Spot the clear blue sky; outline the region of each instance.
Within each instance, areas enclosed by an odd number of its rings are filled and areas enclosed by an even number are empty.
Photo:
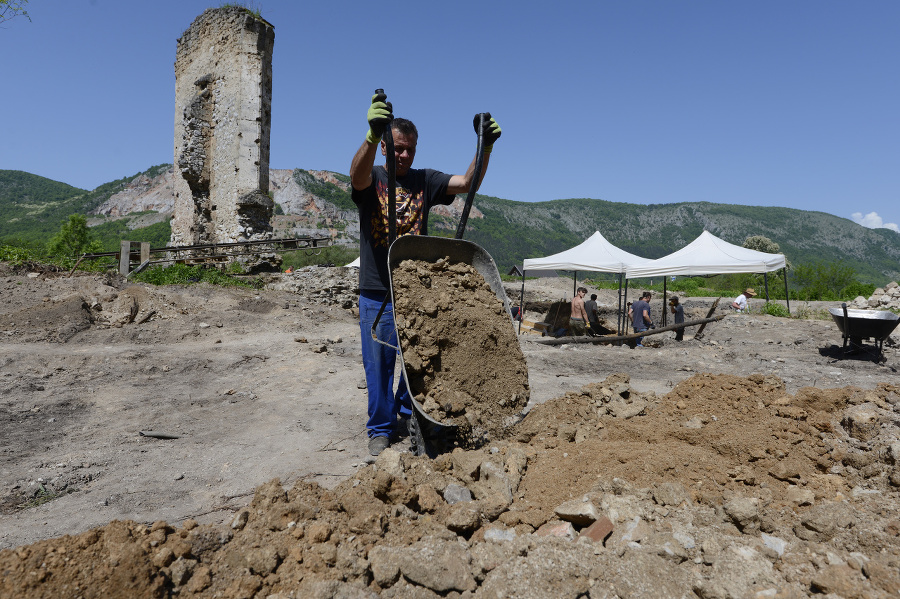
[[[394,2],[261,0],[253,3],[275,27],[271,152],[272,168],[324,169],[344,173],[367,128],[365,117],[372,89],[384,87],[398,115],[413,119],[421,130],[416,165],[461,174],[474,153],[476,138],[470,121],[476,112],[491,111],[503,129],[481,192],[502,198],[531,201],[584,197],[643,204],[702,201],[818,210],[896,230],[900,219],[900,1],[764,0],[745,2],[687,0],[550,2]],[[0,169],[23,170],[87,189],[173,160],[175,51],[177,38],[204,9],[221,5],[217,0],[32,0],[28,6],[31,22],[18,17],[0,27],[0,48],[4,61],[0,98]]]

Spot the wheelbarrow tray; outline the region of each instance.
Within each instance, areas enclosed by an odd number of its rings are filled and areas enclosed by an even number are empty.
[[[440,237],[407,235],[400,237],[393,242],[389,248],[388,263],[391,286],[391,299],[396,311],[397,301],[393,280],[394,270],[405,260],[418,260],[434,263],[441,259],[446,258],[451,262],[471,265],[481,274],[494,293],[502,302],[507,315],[512,319],[511,309],[496,264],[491,256],[480,246],[467,240]],[[432,424],[452,428],[455,425],[435,420],[425,412],[422,406],[415,398],[411,397],[412,406],[420,416]],[[398,347],[400,347],[401,363],[405,380],[409,381],[406,370],[406,361],[403,357],[403,352],[399,339],[399,333],[404,328],[405,318],[395,318],[395,325],[398,331]]]
[[[829,312],[844,337],[848,337],[852,339],[872,339],[883,342],[900,323],[900,315],[887,311],[881,311],[854,309],[847,309],[846,319],[842,308],[829,308]]]

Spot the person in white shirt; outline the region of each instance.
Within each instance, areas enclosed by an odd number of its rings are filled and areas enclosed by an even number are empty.
[[[749,288],[744,291],[745,292],[736,298],[732,304],[733,309],[739,312],[749,312],[749,307],[748,300],[757,295],[753,288]]]

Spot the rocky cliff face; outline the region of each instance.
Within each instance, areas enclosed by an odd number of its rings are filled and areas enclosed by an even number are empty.
[[[308,190],[297,180],[292,169],[270,169],[269,180],[269,189],[275,202],[280,206],[286,215],[274,217],[273,223],[275,237],[309,236],[322,235],[326,230],[337,241],[342,239],[348,243],[358,242],[358,216],[355,211],[339,209]],[[140,175],[127,184],[124,189],[113,195],[95,210],[96,214],[114,218],[123,217],[136,212],[155,211],[165,215],[171,215],[174,209],[174,171],[171,167],[155,176]],[[437,206],[432,209],[432,215],[447,217],[456,222],[460,219],[465,199],[459,195],[449,206]],[[349,185],[329,171],[306,171],[320,181],[332,184],[349,192]],[[483,213],[473,206],[469,214],[469,219],[483,219]],[[443,228],[437,222],[432,221],[433,228]]]
[[[95,210],[96,214],[114,217],[125,216],[132,213],[152,210],[163,213],[171,213],[174,208],[174,198],[173,181],[174,171],[172,167],[154,177],[141,175],[132,180],[123,190],[113,195]],[[269,188],[275,202],[280,204],[286,214],[319,213],[328,211],[328,204],[300,186],[293,177],[293,169],[271,169],[269,179],[270,183]],[[326,171],[308,171],[323,181],[347,188],[346,184],[337,179],[334,174]]]
[[[174,169],[171,167],[155,177],[141,175],[132,180],[123,190],[113,195],[95,210],[96,214],[113,217],[120,217],[132,213],[152,210],[162,213],[171,213],[174,208],[174,194],[173,183]]]

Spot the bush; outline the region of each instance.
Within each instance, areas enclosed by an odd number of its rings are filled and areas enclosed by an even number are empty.
[[[86,218],[83,214],[74,214],[69,217],[68,222],[62,225],[61,229],[51,240],[48,245],[48,253],[53,256],[64,258],[70,257],[74,258],[81,254],[98,252],[102,251],[102,246],[96,241],[87,225]]]
[[[791,315],[786,306],[784,306],[779,303],[772,302],[768,302],[761,308],[761,313],[778,317],[789,318]]]
[[[291,268],[295,269],[315,265],[328,265],[343,266],[353,261],[359,254],[358,249],[342,245],[336,245],[327,247],[314,251],[299,251],[287,252],[282,255],[283,262],[282,267],[284,269]]]
[[[186,285],[195,283],[204,282],[215,285],[253,287],[253,284],[236,279],[224,272],[214,267],[180,264],[175,264],[165,267],[155,266],[131,276],[133,280],[155,285]],[[230,271],[235,272],[234,267],[229,267]],[[237,270],[243,272],[238,266]]]
[[[842,300],[852,300],[859,296],[869,298],[874,292],[877,287],[873,284],[867,284],[856,281],[842,289],[840,295]]]

